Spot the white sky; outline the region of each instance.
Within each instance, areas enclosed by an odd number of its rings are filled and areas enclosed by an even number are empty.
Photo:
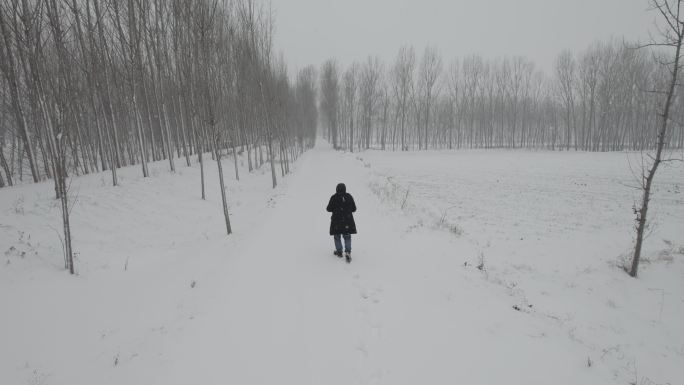
[[[533,61],[548,74],[558,53],[565,48],[578,52],[597,40],[606,40],[612,37],[644,41],[648,39],[648,32],[653,30],[654,12],[647,12],[649,0],[358,0],[271,0],[276,19],[276,51],[283,51],[291,73],[308,64],[314,64],[318,69],[323,61],[334,56],[344,67],[355,60],[362,61],[370,54],[377,55],[387,64],[393,61],[401,44],[413,44],[419,59],[425,44],[438,46],[446,63],[453,58],[475,53],[487,58],[522,55]]]

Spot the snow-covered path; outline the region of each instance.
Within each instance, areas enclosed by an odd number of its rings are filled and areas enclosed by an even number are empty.
[[[582,372],[587,362],[581,347],[547,329],[546,321],[516,315],[510,305],[510,297],[483,282],[472,270],[464,271],[462,263],[476,252],[465,243],[443,234],[410,230],[410,224],[381,204],[368,188],[361,162],[349,156],[318,147],[304,156],[295,175],[289,180],[286,194],[277,202],[275,211],[242,250],[227,263],[210,288],[203,289],[212,298],[184,331],[164,349],[164,366],[146,373],[151,377],[140,378],[140,371],[131,371],[128,383],[201,384],[443,384],[463,383],[476,384],[510,383],[529,384],[592,383]],[[332,255],[332,239],[327,235],[329,216],[323,209],[337,182],[344,181],[357,202],[359,235],[353,238],[353,263],[348,265]]]
[[[358,292],[353,285],[352,269],[332,255],[331,239],[327,236],[328,222],[324,208],[331,189],[338,180],[352,180],[349,166],[335,172],[335,166],[321,162],[321,157],[330,158],[334,155],[327,151],[315,150],[307,155],[289,183],[288,191],[276,204],[276,210],[229,265],[215,292],[215,307],[197,319],[194,326],[177,347],[179,355],[174,358],[167,377],[158,383],[234,383],[251,384],[288,383],[296,384],[355,383],[357,361],[348,358],[358,356]],[[360,249],[364,242],[357,242]],[[361,213],[358,220],[364,221]]]

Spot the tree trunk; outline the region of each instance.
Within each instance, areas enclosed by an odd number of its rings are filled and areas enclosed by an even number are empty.
[[[140,113],[138,108],[137,99],[135,94],[135,90],[133,90],[133,102],[132,111],[135,116],[136,127],[137,131],[138,141],[141,158],[141,162],[143,174],[143,177],[148,177],[149,175],[147,163],[147,153],[145,147],[145,142],[143,133],[142,128],[142,123]]]
[[[671,31],[676,33],[676,42],[672,42],[676,49],[671,74],[671,78],[668,89],[663,111],[657,136],[657,144],[656,155],[645,179],[645,183],[642,182],[643,193],[641,207],[635,210],[637,225],[637,235],[635,249],[629,275],[633,277],[637,276],[640,259],[644,233],[646,227],[648,208],[653,180],[658,167],[662,161],[662,153],[664,149],[670,111],[678,78],[681,47],[684,36],[684,27],[678,17],[681,0],[677,0],[677,14],[673,16],[668,6],[668,10],[671,20],[668,19],[669,24],[675,26],[677,30]],[[665,13],[665,5],[659,5],[655,3],[660,10]]]
[[[229,214],[225,189],[224,179],[221,160],[221,154],[219,148],[214,140],[214,150],[218,168],[220,187],[222,202],[227,234],[230,235],[232,231]]]

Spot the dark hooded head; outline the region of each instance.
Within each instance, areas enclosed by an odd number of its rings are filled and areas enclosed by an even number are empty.
[[[344,183],[339,183],[336,187],[336,192],[339,194],[344,194],[346,191],[346,187]]]

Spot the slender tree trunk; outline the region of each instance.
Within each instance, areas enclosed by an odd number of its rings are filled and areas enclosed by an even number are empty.
[[[232,130],[233,135],[232,142],[232,150],[234,163],[235,175],[237,181],[239,181],[239,175],[238,160],[236,146],[237,148],[237,130]]]
[[[201,143],[201,139],[197,137],[201,134],[198,129],[198,123],[194,121],[197,119],[193,117],[193,121],[195,126],[195,133],[197,146],[198,160],[200,165],[201,181],[201,196],[202,200],[206,200],[205,187],[204,166],[203,159],[203,155],[204,147]]]
[[[164,102],[162,102],[162,107],[163,125],[162,129],[166,132],[166,142],[167,152],[169,159],[169,164],[171,172],[175,172],[174,154],[172,148],[171,149],[170,135],[168,127],[169,123],[168,115],[166,110],[166,106]]]
[[[183,153],[186,159],[186,163],[189,168],[191,165],[189,153],[187,145],[187,139],[185,121],[183,113],[183,105],[181,101],[181,96],[179,95],[178,97],[180,125],[182,135],[182,139]]]
[[[60,199],[63,223],[65,256],[65,267],[69,270],[70,274],[74,274],[74,267],[69,216],[68,193],[66,186],[66,163],[64,135],[60,132],[59,134],[55,134],[51,118],[43,96],[39,94],[39,101],[42,112],[44,122],[47,132],[50,147],[53,158],[55,185]]]
[[[221,155],[217,141],[214,141],[214,150],[218,168],[220,187],[223,209],[227,233],[229,236],[232,232],[232,230],[229,215],[227,200],[225,189],[224,177],[222,168]],[[212,128],[212,133],[214,130]]]
[[[138,108],[137,99],[135,94],[135,90],[133,90],[133,102],[132,111],[135,115],[135,119],[140,153],[142,169],[143,173],[143,177],[148,177],[149,175],[147,163],[147,153],[145,147],[145,142],[143,133],[142,128],[142,123],[140,113]]]
[[[7,179],[7,183],[10,187],[11,186],[13,185],[12,174],[11,172],[4,154],[4,150],[2,145],[0,142],[0,165],[3,169],[5,173]]]

